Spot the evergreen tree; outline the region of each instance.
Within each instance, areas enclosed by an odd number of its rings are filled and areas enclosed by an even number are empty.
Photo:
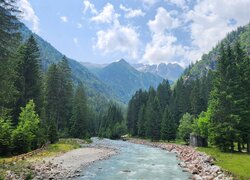
[[[140,108],[140,110],[138,116],[138,133],[137,133],[139,137],[145,137],[145,123],[146,119],[145,114],[145,106],[147,105],[142,105]]]
[[[163,82],[157,87],[157,91],[156,93],[159,100],[161,111],[161,115],[163,115],[165,109],[168,104],[169,106],[171,94],[171,90],[168,80],[163,80]]]
[[[163,118],[161,124],[161,139],[163,140],[167,140],[169,142],[171,140],[175,140],[176,136],[176,127],[175,122],[172,115],[171,116],[171,112],[170,112],[168,107],[166,107],[164,113]]]
[[[160,117],[161,118],[159,113],[160,107],[159,101],[157,97],[155,97],[152,104],[151,105],[151,109],[150,107],[151,112],[149,112],[151,115],[148,120],[149,121],[150,137],[152,141],[156,141],[160,140],[160,131],[161,121]]]
[[[77,88],[75,94],[73,102],[74,106],[73,104],[72,119],[71,117],[72,126],[70,132],[73,138],[84,138],[88,135],[87,128],[88,114],[87,99],[86,97],[84,88],[82,83],[80,83]]]
[[[24,106],[29,100],[33,99],[36,105],[36,110],[40,116],[42,111],[43,106],[42,99],[42,83],[41,78],[42,78],[40,69],[39,52],[38,46],[33,36],[31,36],[23,46],[22,44],[18,51],[17,60],[18,58],[17,67],[17,78],[16,85],[17,89],[19,92],[18,96],[19,96],[16,103],[16,107],[14,113],[14,120],[18,114],[20,113],[20,106]]]
[[[58,109],[59,113],[58,127],[59,131],[66,131],[67,133],[67,127],[69,127],[70,123],[71,113],[72,109],[73,91],[73,84],[71,70],[69,66],[67,58],[64,56],[61,62],[60,61],[58,65],[59,79],[59,87],[58,85],[59,91],[59,105]]]
[[[0,23],[1,21],[0,30],[0,116],[3,116],[7,114],[10,115],[12,109],[16,99],[15,98],[17,92],[14,85],[15,76],[14,65],[13,55],[15,50],[19,43],[19,35],[18,31],[20,24],[17,20],[17,17],[19,13],[16,6],[16,1],[12,0],[0,0]]]
[[[226,49],[223,45],[220,49],[220,55],[218,61],[218,65],[216,75],[214,82],[214,88],[211,94],[211,101],[209,105],[212,112],[210,119],[210,138],[214,144],[218,146],[222,151],[229,151],[230,147],[232,152],[234,150],[234,146],[233,142],[235,141],[236,137],[236,126],[239,121],[238,116],[234,114],[233,108],[234,106],[234,98],[232,92],[232,78],[233,74],[230,70],[234,69],[236,67],[231,68],[230,66],[235,66],[232,57],[232,53],[229,44]]]

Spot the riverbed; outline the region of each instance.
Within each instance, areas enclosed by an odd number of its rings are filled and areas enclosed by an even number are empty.
[[[113,180],[134,179],[167,180],[186,180],[191,178],[191,173],[183,172],[181,167],[178,165],[179,161],[176,156],[176,154],[161,149],[148,146],[144,145],[136,144],[124,141],[120,141],[105,139],[101,139],[93,138],[93,146],[107,146],[116,150],[118,153],[108,159],[101,161],[96,162],[89,166],[84,168],[81,174],[82,175],[76,179],[84,179],[107,180]]]

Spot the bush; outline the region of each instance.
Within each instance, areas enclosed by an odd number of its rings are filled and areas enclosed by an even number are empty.
[[[181,119],[180,122],[178,129],[178,136],[188,144],[189,142],[190,135],[192,132],[192,126],[194,117],[188,113],[185,113]]]
[[[1,131],[0,136],[0,155],[4,155],[8,153],[11,146],[11,139],[12,129],[11,124],[9,120],[4,120],[4,118],[0,117],[0,133]]]
[[[27,104],[25,108],[21,108],[21,114],[20,112],[19,122],[17,127],[13,132],[12,137],[12,141],[14,145],[15,149],[15,151],[19,153],[23,153],[28,151],[33,148],[35,148],[38,136],[37,135],[39,128],[39,123],[40,121],[38,116],[35,111],[35,105],[32,99]]]

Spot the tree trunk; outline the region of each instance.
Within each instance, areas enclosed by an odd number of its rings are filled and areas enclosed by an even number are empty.
[[[231,145],[231,150],[230,148],[231,152],[234,152],[234,142],[232,140]]]
[[[238,152],[241,152],[242,151],[241,147],[241,143],[242,142],[238,141]]]
[[[250,155],[250,134],[248,134],[247,143],[247,153],[249,153]]]

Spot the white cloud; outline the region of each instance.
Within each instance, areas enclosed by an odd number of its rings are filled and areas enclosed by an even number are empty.
[[[250,13],[249,9],[250,5],[250,0],[237,0],[239,1],[231,0],[222,0],[218,1],[210,0],[204,0],[199,2],[195,5],[194,9],[189,11],[186,17],[191,22],[190,27],[192,43],[195,47],[199,48],[200,52],[199,54],[206,53],[210,50],[221,40],[226,36],[226,34],[230,32],[237,27],[243,25],[247,24],[249,21]],[[230,19],[234,19],[238,23],[234,24],[228,24]]]
[[[104,7],[102,11],[100,13],[95,16],[91,18],[91,21],[93,21],[97,23],[117,23],[119,15],[120,14],[115,13],[115,10],[113,5],[109,3],[107,3]]]
[[[165,9],[163,7],[159,7],[157,10],[157,14],[155,15],[155,19],[153,20],[149,20],[148,25],[151,31],[151,32],[156,33],[164,33],[164,31],[172,29],[178,27],[180,24],[179,20],[171,16],[171,12],[169,12]]]
[[[61,16],[60,18],[62,22],[68,22],[68,20],[67,16]]]
[[[132,18],[140,16],[145,16],[145,13],[140,9],[134,9],[128,8],[121,4],[120,7],[120,9],[124,11],[125,13],[126,11],[125,17],[128,18]]]
[[[39,28],[39,19],[36,14],[28,0],[20,0],[18,3],[18,5],[19,9],[23,12],[22,17],[24,20],[32,23],[32,30],[37,33],[38,33],[40,29]]]
[[[104,52],[104,54],[117,52],[126,53],[127,53],[130,58],[135,59],[138,57],[137,50],[138,52],[139,40],[139,35],[135,30],[133,27],[123,26],[119,25],[121,24],[117,24],[112,27],[112,28],[105,30],[101,30],[97,32],[97,41],[95,47],[96,48]]]
[[[78,38],[74,37],[76,38],[73,38],[73,40],[74,44],[78,45]]]
[[[78,29],[80,29],[84,26],[80,23],[78,23],[76,24]]]
[[[180,61],[186,52],[186,51],[183,46],[177,44],[177,39],[175,36],[171,35],[166,35],[159,33],[153,34],[152,41],[146,45],[145,52],[143,56],[143,61],[149,63],[158,64],[163,62],[167,63],[176,62],[182,64],[180,63],[184,63]]]
[[[85,14],[89,9],[92,14],[97,14],[98,13],[96,9],[94,4],[90,3],[90,1],[86,0],[83,1],[84,8],[83,13]]]

